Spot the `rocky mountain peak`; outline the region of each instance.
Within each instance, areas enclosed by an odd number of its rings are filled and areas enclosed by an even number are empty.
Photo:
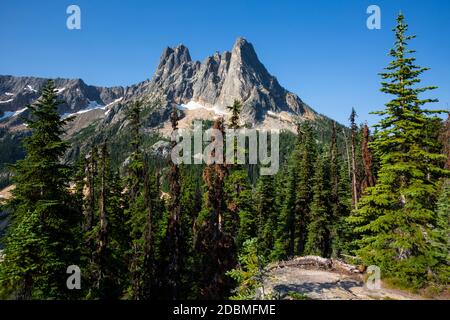
[[[206,107],[224,111],[226,106],[232,104],[235,99],[242,101],[244,106],[242,115],[250,121],[260,119],[269,111],[284,111],[300,115],[311,110],[295,95],[282,88],[275,77],[271,75],[260,61],[252,44],[240,36],[235,42],[231,51],[226,51],[222,53],[216,52],[202,61],[204,62],[192,61],[187,47],[180,45],[174,48],[167,48],[163,51],[159,65],[149,86],[149,92],[163,92],[169,101],[179,104],[184,104],[191,101],[200,103]]]
[[[245,38],[241,37],[239,37],[236,41],[234,45],[232,50],[232,54],[246,61],[253,61],[258,60],[255,50],[252,44],[248,42]]]
[[[163,71],[170,72],[182,65],[188,63],[192,62],[192,60],[188,48],[181,44],[174,48],[169,47],[165,48],[161,56],[159,64],[157,69],[157,73]]]

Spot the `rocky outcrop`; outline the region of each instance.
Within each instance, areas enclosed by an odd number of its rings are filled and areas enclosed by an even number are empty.
[[[225,112],[225,107],[231,105],[235,99],[242,101],[244,106],[242,115],[249,121],[260,121],[268,111],[277,112],[285,111],[301,116],[306,114],[311,115],[316,113],[302,101],[299,97],[280,86],[276,78],[269,73],[259,59],[252,45],[243,38],[238,38],[230,52],[218,53],[208,57],[201,63],[197,61],[192,61],[188,49],[182,45],[172,48],[166,48],[161,57],[160,62],[154,76],[149,85],[148,92],[163,92],[169,100],[179,104],[183,104],[193,101],[210,108],[214,107]]]
[[[316,256],[307,256],[305,257],[297,257],[291,260],[273,263],[266,268],[263,278],[262,286],[256,291],[256,298],[261,299],[274,299],[293,300],[297,299],[320,300],[382,300],[386,299],[405,300],[425,299],[423,297],[399,290],[387,288],[381,283],[379,287],[367,286],[365,282],[366,276],[359,267],[350,265],[340,260],[323,258]]]

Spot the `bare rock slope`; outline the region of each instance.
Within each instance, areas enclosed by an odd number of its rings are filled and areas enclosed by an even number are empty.
[[[377,289],[369,289],[365,283],[365,275],[355,266],[349,265],[338,260],[321,258],[322,257],[309,256],[307,257],[298,257],[286,262],[280,262],[269,265],[267,269],[268,272],[264,278],[263,287],[258,290],[260,296],[271,297],[278,299],[292,299],[295,294],[302,295],[307,299],[318,300],[382,300],[386,299],[401,300],[414,300],[423,299],[423,297],[398,290],[386,288],[381,283],[381,288]]]

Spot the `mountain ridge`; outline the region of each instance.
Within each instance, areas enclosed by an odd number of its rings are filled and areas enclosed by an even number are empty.
[[[151,79],[146,80],[130,86],[104,87],[86,84],[82,79],[70,79],[58,78],[54,79],[60,99],[65,102],[58,108],[61,114],[75,114],[83,110],[95,109],[106,106],[121,98],[124,104],[131,100],[152,100],[156,97],[162,97],[169,104],[186,104],[192,101],[210,108],[214,107],[224,111],[226,106],[232,104],[235,99],[242,101],[243,105],[242,115],[249,123],[262,122],[268,111],[275,112],[287,112],[297,116],[308,116],[313,117],[317,113],[302,101],[298,96],[282,87],[274,76],[270,74],[260,61],[252,44],[240,36],[236,41],[231,51],[217,52],[205,58],[202,62],[192,60],[188,48],[182,44],[175,47],[166,47],[162,52],[159,63]],[[38,97],[38,93],[47,79],[35,77],[19,77],[0,75],[0,125],[5,124],[5,111],[10,118],[17,116],[16,112],[35,101]]]

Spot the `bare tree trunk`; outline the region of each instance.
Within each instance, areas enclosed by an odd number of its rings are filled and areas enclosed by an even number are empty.
[[[359,193],[358,190],[357,172],[356,153],[356,132],[357,128],[355,122],[356,113],[354,109],[352,109],[352,112],[350,117],[351,125],[351,149],[352,163],[351,161],[352,167],[352,200],[353,208],[357,210],[358,208]]]
[[[375,185],[376,181],[373,171],[373,157],[371,152],[368,146],[370,138],[369,131],[367,124],[365,124],[362,131],[362,156],[364,168],[365,176],[363,181],[361,185],[361,192],[362,192],[369,187],[373,187]]]
[[[345,129],[343,129],[343,133],[344,137],[346,152],[347,159],[348,177],[351,182],[352,177],[351,170],[351,165],[349,149],[348,144],[348,139],[346,134]]]
[[[107,145],[106,141],[102,143],[101,158],[101,162],[100,185],[99,206],[100,224],[98,248],[97,250],[99,255],[102,256],[106,248],[107,244],[107,236],[108,230],[107,213],[106,204],[107,198],[106,173],[108,164],[107,161]]]

